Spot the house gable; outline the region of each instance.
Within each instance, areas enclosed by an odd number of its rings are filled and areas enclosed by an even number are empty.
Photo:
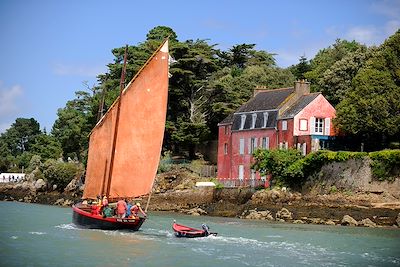
[[[293,134],[294,136],[309,135],[313,134],[311,130],[310,124],[314,122],[313,118],[319,118],[323,119],[327,121],[329,120],[330,125],[329,126],[329,134],[324,133],[324,135],[328,135],[331,136],[335,135],[333,127],[331,122],[334,117],[335,119],[335,111],[334,107],[330,104],[322,94],[320,94],[306,106],[294,116],[294,129]],[[301,120],[307,120],[307,125],[306,130],[300,130]]]

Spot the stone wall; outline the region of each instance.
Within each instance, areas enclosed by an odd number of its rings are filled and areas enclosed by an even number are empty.
[[[352,159],[345,162],[337,162],[328,164],[322,167],[320,172],[313,175],[303,187],[303,192],[313,191],[319,193],[328,193],[333,190],[343,190],[341,191],[349,190],[355,192],[368,192],[381,194],[382,193],[388,193],[399,199],[400,195],[400,177],[399,177],[393,181],[379,181],[373,178],[370,165],[371,161],[368,157],[367,159]]]

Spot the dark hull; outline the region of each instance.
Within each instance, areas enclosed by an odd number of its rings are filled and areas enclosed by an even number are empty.
[[[79,203],[72,206],[73,210],[73,223],[78,226],[84,228],[92,229],[113,230],[118,230],[125,229],[134,231],[138,231],[141,226],[145,220],[145,218],[130,219],[110,218],[104,218],[98,215],[92,215],[87,206],[86,206]]]
[[[194,238],[199,237],[205,237],[211,235],[215,236],[218,234],[216,233],[210,233],[203,230],[189,227],[175,223],[174,223],[172,227],[174,231],[176,237]]]
[[[176,237],[193,238],[200,237],[204,237],[209,236],[204,233],[197,233],[195,234],[182,231],[175,231],[175,235]]]

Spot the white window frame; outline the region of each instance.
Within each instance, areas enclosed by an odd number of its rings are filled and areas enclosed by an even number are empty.
[[[261,128],[266,128],[267,127],[268,117],[268,112],[264,112],[263,115],[263,127]]]
[[[244,138],[240,138],[239,143],[239,153],[240,155],[244,155],[245,140]]]
[[[256,124],[257,115],[258,114],[254,113],[252,115],[252,120],[251,129],[254,129]]]
[[[299,130],[302,131],[307,131],[308,127],[308,120],[306,119],[300,119],[299,122]]]
[[[228,153],[228,144],[226,143],[224,143],[224,155],[227,155]]]
[[[246,115],[244,113],[242,116],[241,114],[241,119],[240,130],[244,129],[246,119]]]
[[[282,131],[286,131],[287,129],[287,120],[282,120]]]
[[[314,131],[315,134],[322,135],[324,134],[324,119],[322,118],[315,118]]]
[[[325,130],[324,134],[327,136],[331,135],[330,134],[330,123],[331,119],[329,118],[325,118]]]
[[[244,178],[244,165],[239,165],[238,168],[238,176],[239,180],[243,180]]]
[[[263,137],[262,140],[262,147],[263,149],[267,149],[268,151],[269,147],[269,137]]]
[[[256,137],[252,137],[254,138],[250,138],[249,154],[253,154],[254,152],[257,148],[257,141],[258,141]]]
[[[315,134],[315,117],[310,117],[310,122],[309,126],[310,130],[310,134]]]

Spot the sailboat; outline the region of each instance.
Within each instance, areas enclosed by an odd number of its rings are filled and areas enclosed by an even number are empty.
[[[90,211],[93,205],[89,204],[99,196],[106,196],[110,202],[122,199],[132,199],[147,196],[149,201],[159,162],[164,134],[167,107],[169,66],[169,58],[168,39],[166,39],[153,54],[132,79],[127,86],[123,85],[126,63],[126,54],[127,48],[125,48],[124,69],[121,76],[120,95],[103,117],[99,121],[93,129],[90,135],[87,167],[86,171],[85,184],[82,201],[73,205],[73,221],[76,225],[86,228],[110,230],[127,229],[137,231],[145,221],[145,217],[124,218],[104,217]]]

